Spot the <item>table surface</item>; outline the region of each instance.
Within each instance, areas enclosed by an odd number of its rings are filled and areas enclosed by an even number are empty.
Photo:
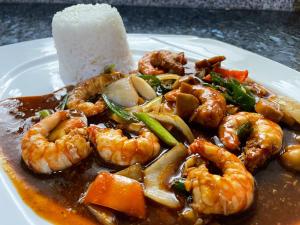
[[[300,12],[253,11],[247,11],[237,10],[233,11],[178,8],[139,7],[125,6],[119,6],[118,8],[122,17],[128,33],[142,33],[173,34],[194,35],[206,38],[211,38],[226,42],[251,51],[286,65],[296,70],[300,71]],[[0,45],[4,45],[51,36],[51,21],[54,13],[68,6],[63,4],[0,4]]]

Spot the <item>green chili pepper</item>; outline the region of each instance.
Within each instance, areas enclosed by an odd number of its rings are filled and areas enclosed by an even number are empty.
[[[135,116],[141,121],[152,131],[164,142],[168,145],[173,146],[174,146],[179,143],[168,130],[163,127],[158,121],[148,115],[147,113],[140,112],[138,113],[134,113]]]
[[[69,96],[67,95],[69,94],[65,95],[60,103],[56,108],[56,110],[64,110],[66,106],[68,99]]]
[[[255,98],[251,92],[244,86],[238,81],[232,78],[228,79],[224,79],[218,74],[214,72],[211,72],[211,75],[213,84],[219,85],[225,88],[226,88],[224,95],[227,101],[234,104],[239,105],[243,110],[248,111],[253,111],[255,104]]]
[[[52,112],[51,111],[47,109],[44,109],[42,110],[37,113],[41,119],[43,119],[52,114]]]
[[[171,186],[174,191],[178,193],[180,193],[186,195],[190,195],[190,193],[186,190],[184,182],[185,182],[185,179],[181,178],[177,178],[179,179],[175,179],[172,183]]]
[[[138,121],[132,114],[126,111],[120,106],[109,100],[109,98],[104,94],[102,94],[102,97],[109,109],[117,115],[123,119],[127,121],[136,122]]]

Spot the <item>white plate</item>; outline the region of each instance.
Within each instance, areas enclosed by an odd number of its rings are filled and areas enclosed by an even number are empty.
[[[249,69],[250,77],[277,92],[286,95],[295,99],[300,99],[300,73],[285,66],[273,61],[250,52],[216,40],[200,38],[192,36],[131,34],[128,36],[130,47],[134,56],[135,61],[139,58],[147,51],[162,49],[167,49],[175,51],[184,51],[187,56],[192,60],[211,57],[217,55],[224,55],[228,58],[223,65],[229,68],[244,69]],[[64,85],[58,72],[58,63],[55,49],[51,38],[43,39],[0,47],[0,99],[24,95],[35,95],[48,93],[63,87]],[[4,171],[0,167],[0,178],[2,183],[0,185],[0,214],[1,224],[8,225],[25,224],[49,224],[46,221],[39,217],[28,207],[24,204]]]

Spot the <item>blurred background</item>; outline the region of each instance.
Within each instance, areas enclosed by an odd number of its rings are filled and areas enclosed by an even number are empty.
[[[270,10],[280,10],[291,11],[299,8],[300,0],[117,0],[99,1],[91,0],[93,1],[83,0],[0,0],[0,2],[11,3],[66,3],[72,4],[77,3],[88,3],[105,2],[111,4],[117,5],[140,6],[145,6],[168,7],[185,7],[198,8],[221,9],[247,9]]]
[[[300,0],[109,0],[103,1],[73,0],[0,0],[0,46],[25,41],[32,40],[40,38],[51,37],[51,23],[54,13],[72,4],[83,3],[101,3],[105,2],[116,6],[122,17],[128,33],[182,34],[183,35],[194,35],[205,38],[211,38],[226,42],[262,55],[289,66],[300,71]]]

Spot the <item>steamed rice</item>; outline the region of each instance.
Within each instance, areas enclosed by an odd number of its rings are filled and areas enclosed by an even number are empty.
[[[52,23],[52,30],[59,61],[59,70],[65,83],[77,82],[99,74],[104,70],[104,67],[110,64],[115,64],[118,71],[127,72],[132,68],[132,59],[127,41],[126,33],[122,19],[116,8],[114,8],[107,4],[80,4],[69,7],[55,14]]]

